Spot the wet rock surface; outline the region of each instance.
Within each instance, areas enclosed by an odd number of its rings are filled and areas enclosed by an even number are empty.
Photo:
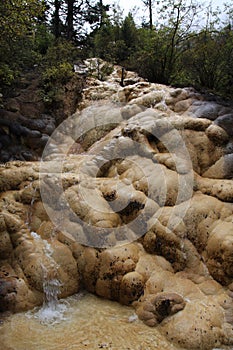
[[[205,101],[203,96],[190,89],[177,89],[141,81],[137,76],[129,72],[129,82],[133,84],[120,87],[119,67],[104,81],[88,77],[88,86],[84,91],[80,109],[52,135],[43,155],[43,162],[9,162],[0,167],[1,210],[0,223],[1,258],[0,263],[0,300],[5,309],[15,311],[25,310],[43,303],[43,278],[56,277],[61,283],[59,298],[72,295],[82,287],[91,292],[126,305],[133,304],[140,319],[150,326],[158,329],[172,342],[187,349],[209,349],[233,345],[233,287],[233,240],[233,193],[231,157],[232,134],[229,125],[233,108],[215,101]],[[36,128],[43,129],[43,120]]]

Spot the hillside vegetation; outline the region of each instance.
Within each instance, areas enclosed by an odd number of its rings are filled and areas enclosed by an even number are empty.
[[[128,69],[136,71],[143,77],[152,82],[181,86],[193,86],[200,90],[209,91],[227,98],[232,98],[233,73],[233,40],[232,19],[233,5],[231,0],[220,10],[213,11],[211,6],[205,7],[200,2],[180,0],[167,0],[162,3],[151,1],[139,1],[139,6],[144,10],[145,16],[140,23],[135,23],[133,12],[124,17],[118,5],[103,5],[103,1],[59,0],[18,0],[14,1],[6,0],[0,4],[0,92],[4,94],[12,93],[12,89],[19,78],[24,72],[37,67],[41,74],[42,95],[47,102],[52,102],[57,99],[55,86],[65,84],[73,76],[73,64],[91,57],[99,57],[115,64],[119,64]]]

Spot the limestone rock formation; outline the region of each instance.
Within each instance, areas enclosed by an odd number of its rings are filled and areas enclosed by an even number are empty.
[[[87,77],[88,87],[84,90],[80,109],[54,132],[44,151],[42,162],[9,162],[0,166],[0,208],[0,310],[21,311],[42,303],[44,291],[43,281],[55,278],[60,282],[60,298],[73,294],[82,287],[102,297],[133,305],[140,319],[152,327],[157,327],[170,341],[188,349],[210,349],[222,346],[233,346],[233,203],[232,163],[233,164],[232,106],[216,101],[209,101],[192,89],[178,89],[143,81],[136,75],[129,73],[129,81],[125,76],[125,86],[120,87],[119,66],[105,81]]]

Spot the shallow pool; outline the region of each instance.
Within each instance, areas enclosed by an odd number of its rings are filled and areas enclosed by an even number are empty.
[[[0,350],[87,350],[104,349],[127,350],[153,350],[157,349],[164,350],[174,350],[181,349],[169,343],[155,328],[151,328],[143,324],[136,316],[133,308],[120,305],[118,303],[102,299],[87,293],[83,293],[71,297],[61,302],[59,307],[56,311],[43,309],[11,315],[5,318],[3,322],[0,326]]]

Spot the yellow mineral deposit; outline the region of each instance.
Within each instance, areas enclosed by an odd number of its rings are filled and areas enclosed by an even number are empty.
[[[89,77],[79,109],[72,118],[52,135],[41,162],[10,162],[0,167],[0,188],[2,192],[0,199],[0,310],[15,313],[5,317],[0,327],[1,350],[68,350],[97,349],[101,348],[122,350],[177,349],[181,348],[190,350],[232,349],[233,343],[233,258],[233,182],[232,131],[228,128],[232,107],[213,101],[206,101],[202,95],[189,88],[174,88],[146,82],[130,71],[124,78],[124,87],[120,86],[119,66],[105,82]],[[82,289],[96,295],[87,294],[77,297]],[[90,62],[86,61],[87,70]]]

